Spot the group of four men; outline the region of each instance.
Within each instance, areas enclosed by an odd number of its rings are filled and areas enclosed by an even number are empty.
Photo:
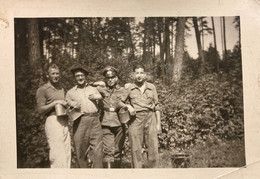
[[[51,168],[70,168],[71,162],[71,147],[70,134],[68,128],[68,118],[66,115],[62,116],[58,116],[55,110],[55,106],[59,104],[66,108],[73,108],[81,113],[80,117],[73,122],[73,138],[78,167],[81,168],[88,168],[91,160],[92,168],[121,168],[122,154],[122,150],[124,145],[126,132],[126,127],[128,127],[129,141],[132,159],[131,164],[133,168],[142,168],[142,151],[144,144],[148,150],[148,167],[158,167],[158,140],[157,135],[161,128],[160,111],[156,89],[154,85],[146,81],[146,75],[144,66],[140,65],[136,65],[133,69],[134,73],[134,83],[128,83],[123,87],[119,87],[118,70],[112,66],[108,66],[104,69],[103,74],[105,78],[105,83],[99,82],[95,82],[91,86],[86,79],[88,72],[84,67],[80,65],[74,66],[71,70],[76,82],[76,86],[69,90],[66,94],[60,83],[60,72],[57,65],[53,64],[48,67],[48,82],[37,90],[36,96],[38,112],[47,116],[45,124],[45,131],[50,150],[49,156]],[[121,124],[119,117],[119,109],[127,109],[131,117],[127,124]]]

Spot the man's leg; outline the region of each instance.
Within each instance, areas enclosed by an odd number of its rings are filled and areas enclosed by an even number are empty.
[[[97,117],[91,117],[91,122],[92,120],[90,127],[91,125],[90,132],[90,149],[89,154],[90,158],[93,162],[93,168],[103,168],[103,141],[102,143],[103,134],[101,126],[98,115]]]
[[[111,128],[107,126],[102,126],[103,136],[103,140],[104,156],[104,160],[103,158],[104,164],[104,168],[112,168],[112,166],[114,162],[114,135],[111,131]]]
[[[142,153],[143,135],[144,129],[143,120],[146,117],[147,113],[143,112],[137,112],[135,118],[129,125],[128,131],[129,133],[129,141],[131,150],[132,162],[132,167],[135,168],[142,168]]]
[[[88,148],[89,143],[88,139],[88,135],[87,131],[89,124],[90,123],[88,118],[84,116],[74,121],[73,126],[73,131],[74,135],[73,137],[74,141],[75,151],[77,158],[78,163],[80,168],[88,168],[88,164],[86,158],[86,152]]]
[[[113,127],[113,132],[115,137],[114,142],[114,149],[115,147],[114,154],[114,168],[121,168],[122,154],[122,150],[124,145],[125,139],[125,128],[124,126],[121,126],[117,127]]]
[[[47,117],[45,124],[45,131],[47,139],[50,149],[49,157],[50,161],[50,164],[51,168],[70,168],[70,164],[71,156],[70,146],[67,146],[67,144],[70,140],[69,131],[68,133],[67,126],[68,128],[67,123],[68,122],[66,118],[56,118],[58,117],[54,115],[50,115],[52,116]]]
[[[148,167],[151,168],[158,168],[159,159],[158,148],[158,139],[156,125],[156,120],[155,113],[153,112],[149,112],[149,113],[147,116],[145,127],[145,142],[148,149]]]

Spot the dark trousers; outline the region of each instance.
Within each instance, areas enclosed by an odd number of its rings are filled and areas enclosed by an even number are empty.
[[[153,168],[159,167],[158,166],[158,162],[159,158],[158,151],[158,141],[156,125],[156,120],[155,113],[150,111],[148,112],[137,112],[135,118],[131,121],[130,122],[128,130],[129,136],[129,140],[131,149],[132,163],[132,167],[135,168],[142,168],[142,150],[143,144],[144,142],[148,150],[148,167]]]
[[[103,136],[104,157],[104,162],[114,162],[120,165],[122,157],[122,151],[125,139],[125,127],[121,126],[113,127],[106,126],[102,126]],[[121,167],[119,166],[114,166],[119,168]]]
[[[98,115],[96,116],[83,116],[75,121],[74,120],[73,128],[73,132],[74,136],[73,136],[75,148],[75,151],[77,158],[78,163],[80,168],[88,168],[87,156],[93,163],[93,168],[103,168],[103,162],[102,164],[103,154],[102,133],[101,125],[99,120],[99,116]]]

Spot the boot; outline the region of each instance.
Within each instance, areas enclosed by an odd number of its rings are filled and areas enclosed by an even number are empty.
[[[114,167],[112,168],[121,168],[121,159],[117,160],[116,158],[114,162]]]
[[[109,168],[107,169],[112,168],[113,168],[113,162],[107,161],[108,162],[104,162],[103,166],[105,167],[103,168]]]

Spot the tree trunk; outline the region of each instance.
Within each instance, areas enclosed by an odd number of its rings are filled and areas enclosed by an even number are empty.
[[[214,23],[214,19],[215,18],[211,17],[212,23],[213,34],[214,40],[214,47],[217,51],[216,37],[215,28]]]
[[[134,45],[132,36],[131,29],[130,19],[128,19],[127,24],[129,27],[129,32],[128,30],[129,35],[130,45],[130,58],[128,58],[129,63],[130,61],[135,59],[135,45]]]
[[[222,59],[223,57],[223,61],[225,59],[224,56],[224,50],[223,45],[224,47],[223,36],[223,26],[222,19],[220,16],[220,21],[221,35],[221,44],[223,56]]]
[[[41,57],[40,43],[39,38],[39,34],[38,19],[34,19],[36,18],[32,19],[27,19],[28,38],[28,42],[29,56],[28,54],[29,59],[29,63],[31,64],[38,63],[40,61]]]
[[[202,39],[202,54],[204,54],[204,28],[203,28],[203,19],[202,18],[200,20],[201,21],[201,39]],[[202,58],[202,63],[204,64],[205,63],[204,55],[203,55],[203,58]],[[205,66],[203,65],[203,66]]]
[[[86,33],[84,28],[84,24],[83,23],[84,19],[80,19],[78,22],[79,26],[79,30],[78,34],[79,36],[77,40],[78,40],[78,55],[81,62],[82,64],[84,60],[82,59],[85,59],[84,52],[86,39],[86,35],[85,35]]]
[[[16,70],[20,70],[21,65],[25,64],[29,61],[27,61],[28,57],[28,49],[25,43],[23,42],[26,42],[26,35],[27,31],[26,26],[23,25],[26,24],[26,19],[15,19],[15,56]],[[19,74],[18,72],[17,74]]]
[[[214,40],[214,46],[215,52],[214,56],[215,54],[216,65],[216,69],[218,72],[219,68],[219,61],[217,57],[217,49],[216,38],[215,27],[214,23],[214,19],[215,18],[211,17],[212,23],[213,34]]]
[[[167,82],[171,81],[169,79],[172,77],[170,76],[172,71],[167,70],[167,66],[172,66],[172,64],[170,58],[170,42],[169,27],[169,17],[166,17],[165,20],[165,39],[164,44],[165,42],[164,46],[165,54],[166,59],[165,57],[165,64],[166,70],[165,68],[166,78]]]
[[[173,75],[172,80],[176,82],[180,80],[182,73],[183,62],[184,46],[184,38],[185,26],[186,18],[184,17],[178,17],[177,20],[176,40],[175,47],[175,56],[174,60]]]
[[[173,56],[173,50],[174,46],[173,46],[174,32],[174,22],[172,19],[171,23],[171,27],[170,30],[171,28],[170,33],[170,55]]]
[[[164,43],[162,39],[162,35],[163,23],[163,18],[159,17],[161,18],[157,18],[158,26],[158,35],[160,50],[160,57],[161,69],[159,71],[160,75],[159,73],[159,77],[161,74],[163,77],[163,81],[166,82],[164,81],[165,75],[165,70],[164,55]]]
[[[193,20],[194,28],[196,36],[197,45],[198,49],[199,59],[203,61],[201,62],[204,62],[204,57],[202,47],[201,45],[200,34],[198,26],[198,22],[197,17],[193,17],[192,20]]]
[[[225,61],[227,57],[227,53],[226,42],[226,36],[225,23],[225,17],[223,17],[223,36],[224,50],[224,57]]]
[[[146,46],[147,32],[147,23],[146,25],[147,21],[147,19],[145,16],[144,23],[144,31],[143,46],[143,53],[142,60],[145,61],[146,59]]]

